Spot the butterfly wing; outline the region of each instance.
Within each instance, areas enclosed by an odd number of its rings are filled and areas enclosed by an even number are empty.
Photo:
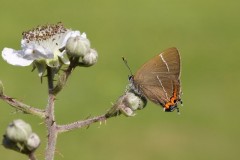
[[[169,48],[153,58],[144,64],[137,72],[134,77],[134,86],[145,96],[150,100],[155,103],[157,104],[161,104],[163,106],[168,102],[169,102],[175,92],[177,97],[176,101],[180,100],[180,79],[179,81],[180,73],[180,56],[178,50],[175,48]]]

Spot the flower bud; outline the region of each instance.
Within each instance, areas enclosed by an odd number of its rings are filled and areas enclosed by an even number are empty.
[[[127,92],[126,95],[126,100],[129,104],[129,106],[132,110],[136,111],[134,110],[143,109],[146,105],[146,100],[144,98],[134,94],[135,93],[130,92]]]
[[[0,82],[0,95],[3,95],[4,89],[2,82],[1,80]]]
[[[40,144],[40,140],[39,136],[35,133],[31,133],[28,139],[27,138],[26,146],[29,150],[30,151],[36,150],[39,146]]]
[[[88,53],[83,57],[82,62],[85,66],[90,66],[94,65],[97,61],[98,57],[98,54],[96,50],[92,49],[91,49],[89,53]]]
[[[122,103],[124,104],[120,107],[121,114],[122,113],[126,116],[135,116],[135,115],[134,111],[142,109],[145,107],[147,102],[145,98],[135,94],[136,93],[130,92],[129,91],[125,93]]]
[[[132,116],[136,116],[135,115],[134,111],[142,109],[146,106],[147,102],[147,99],[143,96],[136,94],[135,93],[131,91],[126,91],[124,95],[120,96],[117,101],[110,110],[106,113],[106,117],[118,116],[119,114],[120,113],[121,113],[128,117]]]
[[[15,142],[26,142],[28,138],[32,132],[31,126],[27,123],[20,119],[16,120],[15,120],[11,123],[9,125],[6,130],[6,131],[5,135],[11,140]]]
[[[128,117],[136,116],[135,115],[134,111],[130,108],[125,106],[120,108],[121,113]]]
[[[89,41],[85,36],[81,35],[82,36],[71,37],[67,40],[66,47],[67,54],[70,56],[81,57],[85,56],[90,50],[90,43]]]

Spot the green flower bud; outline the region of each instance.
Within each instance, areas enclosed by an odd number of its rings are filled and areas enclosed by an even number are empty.
[[[125,106],[120,108],[121,113],[128,117],[131,117],[136,115],[132,109],[128,107]]]
[[[18,142],[26,142],[28,138],[32,132],[31,126],[27,123],[20,119],[16,120],[15,120],[11,123],[9,125],[6,130],[5,136],[6,135],[11,141]]]
[[[118,116],[120,112],[121,113],[128,117],[135,116],[135,115],[134,111],[142,109],[146,106],[147,102],[146,98],[143,96],[138,95],[133,92],[128,90],[125,94],[119,97],[117,101],[113,106],[106,114],[107,117]]]
[[[145,107],[147,102],[145,98],[141,96],[134,94],[136,93],[131,92],[127,91],[129,92],[126,92],[123,99],[122,104],[120,108],[121,113],[122,113],[126,116],[135,116],[135,115],[134,111],[142,109]]]
[[[86,55],[90,50],[90,44],[89,40],[85,37],[81,35],[82,36],[71,37],[67,40],[66,47],[67,54],[70,56],[78,57],[82,57]]]
[[[129,106],[132,110],[136,111],[134,110],[142,109],[146,106],[146,102],[144,98],[143,100],[143,98],[139,96],[134,94],[135,93],[129,92],[127,92],[126,95],[126,100],[129,104]]]
[[[82,63],[86,66],[91,66],[95,64],[97,62],[98,58],[98,54],[96,50],[92,49],[91,50],[91,51],[84,56],[82,60]]]
[[[25,143],[26,146],[29,150],[30,151],[36,150],[40,145],[40,140],[39,136],[35,133],[31,133],[28,139],[27,140],[26,145]]]

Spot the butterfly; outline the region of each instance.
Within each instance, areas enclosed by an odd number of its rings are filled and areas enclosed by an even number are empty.
[[[179,113],[178,103],[180,102],[182,104],[181,96],[182,92],[181,93],[180,72],[181,67],[180,62],[180,55],[176,47],[171,48],[167,49],[162,52],[151,59],[141,66],[137,71],[135,75],[131,75],[129,78],[131,85],[131,90],[135,93],[146,98],[154,103],[163,107],[165,112],[173,112],[176,108]]]

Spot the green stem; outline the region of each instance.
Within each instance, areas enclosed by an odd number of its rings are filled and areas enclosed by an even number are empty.
[[[53,80],[54,76],[53,69],[51,67],[47,66],[47,73],[48,83],[48,87],[49,93],[51,93],[54,87]]]
[[[47,67],[48,86],[48,93],[49,91],[48,98],[48,103],[46,107],[46,117],[45,122],[47,127],[48,133],[48,139],[46,151],[46,155],[45,159],[48,160],[53,160],[54,158],[55,149],[56,145],[58,132],[57,133],[56,126],[54,110],[55,102],[54,104],[55,99],[55,95],[53,93],[54,84],[53,83],[54,76],[53,69],[49,67]]]

